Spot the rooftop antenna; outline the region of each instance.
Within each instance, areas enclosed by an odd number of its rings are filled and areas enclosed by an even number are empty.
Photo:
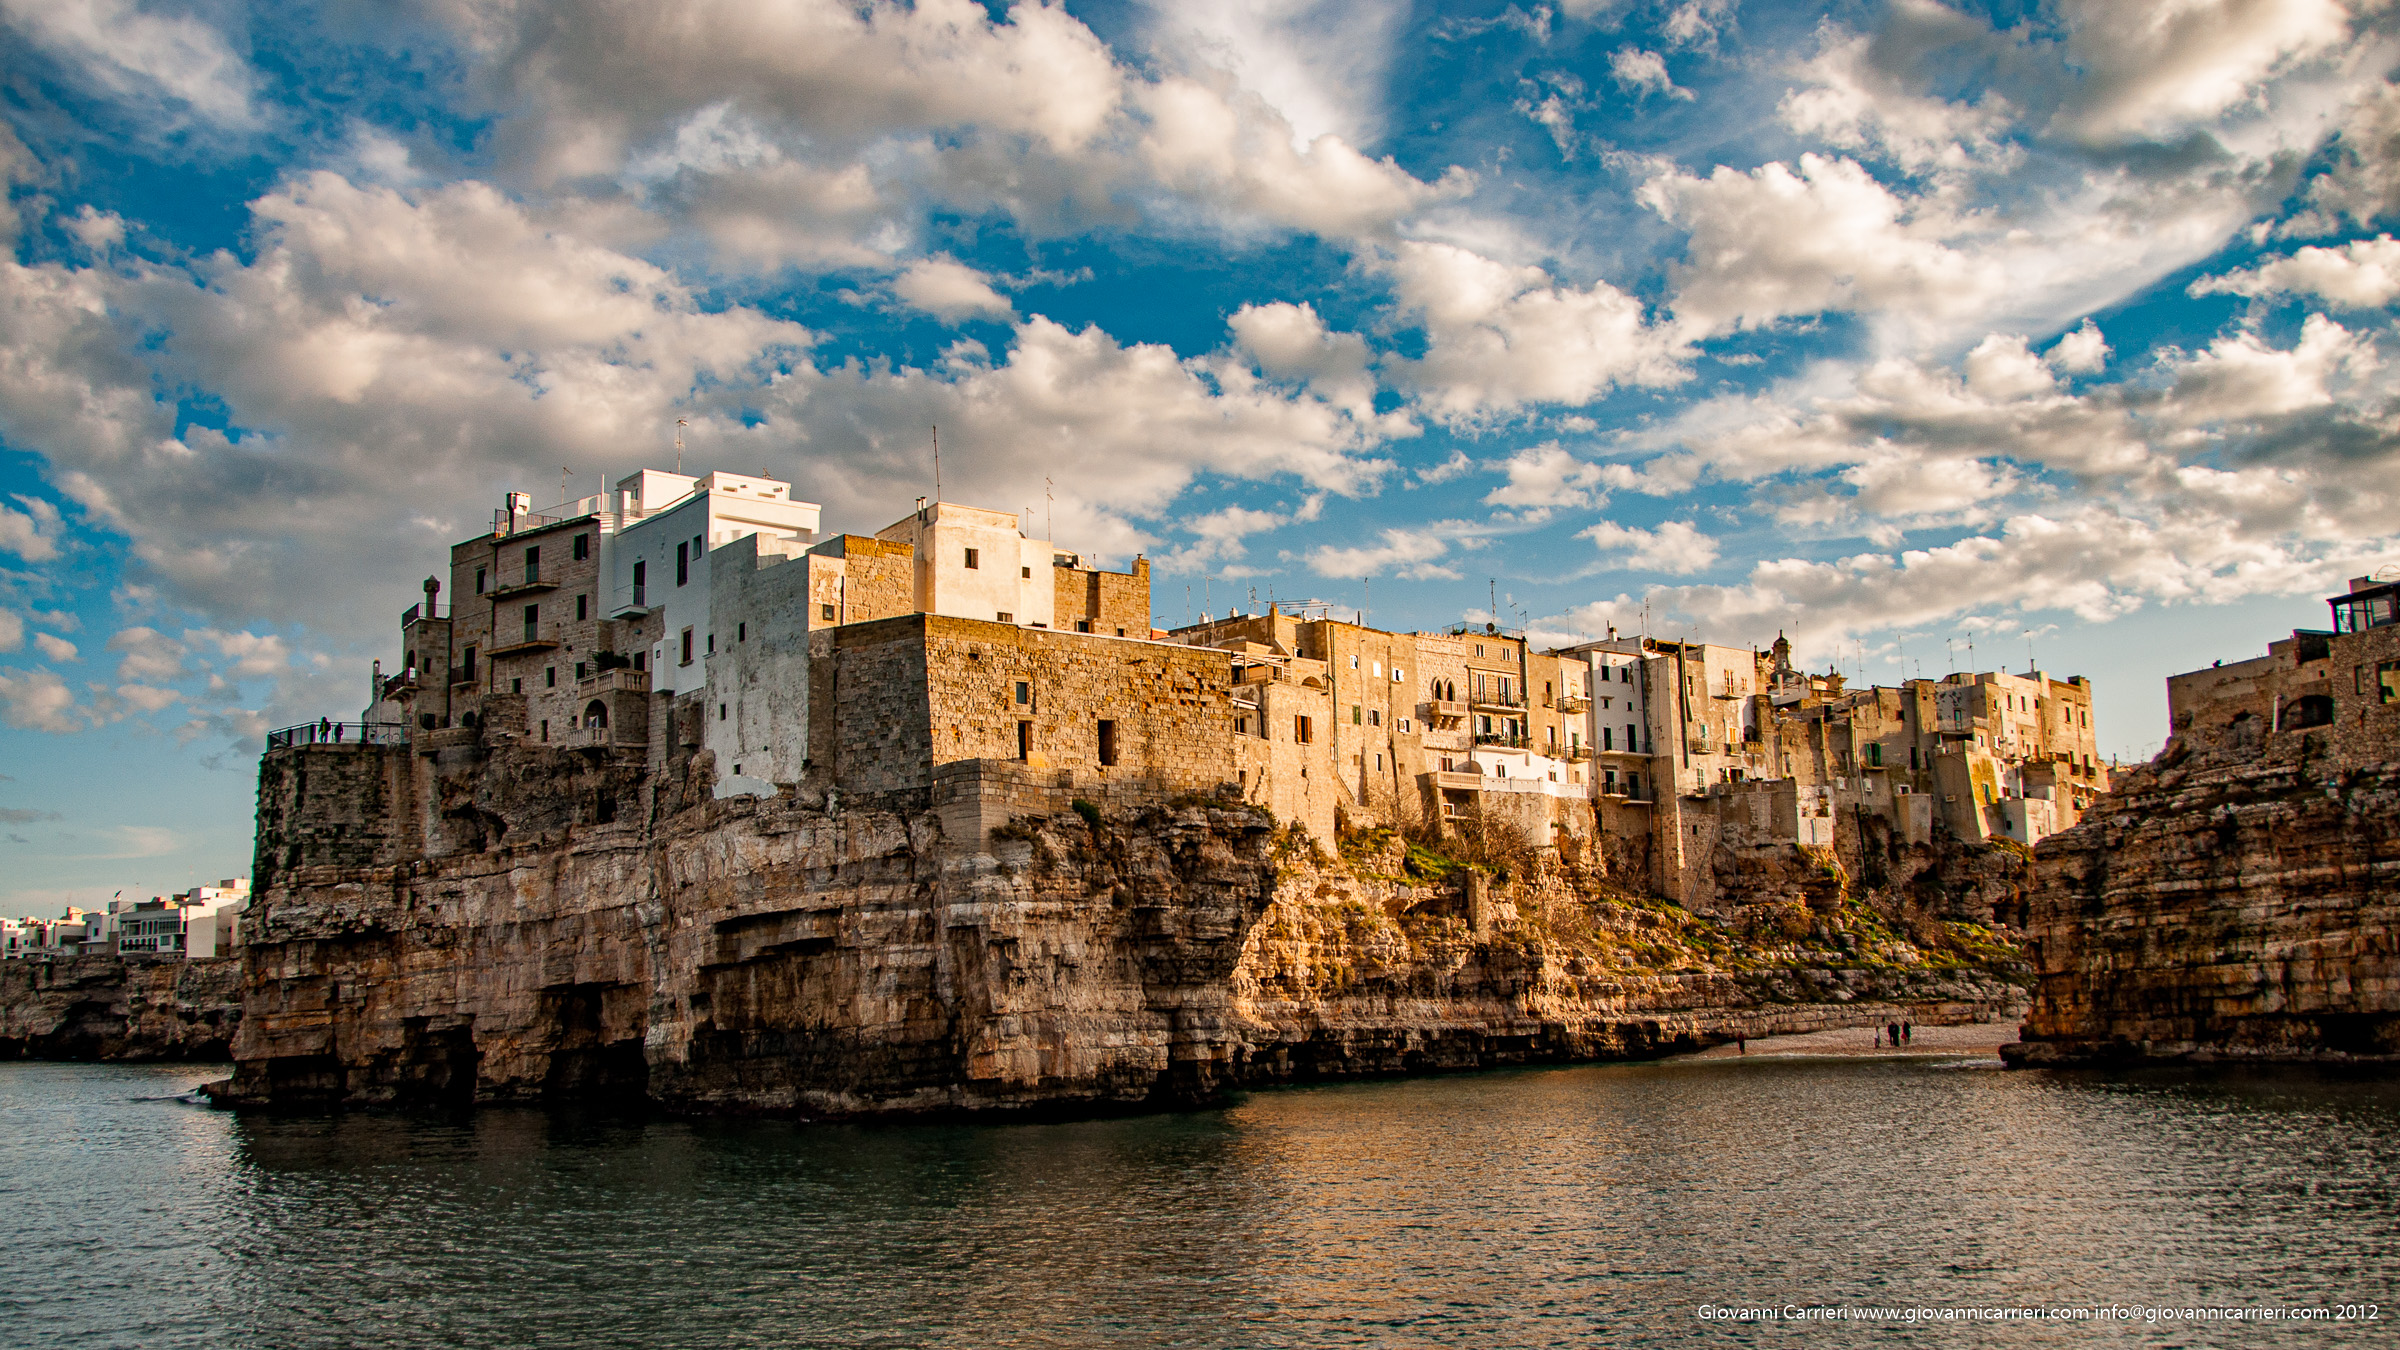
[[[1950,671],[1953,675],[1957,672],[1956,651],[1956,640],[1954,636],[1946,640],[1950,658]]]
[[[1371,578],[1362,578],[1362,589],[1363,593],[1362,604],[1359,614],[1359,623],[1362,628],[1367,626],[1369,611],[1371,607]]]
[[[573,500],[569,493],[569,483],[571,476],[571,470],[565,466],[561,466],[561,473],[562,477],[561,484],[561,503],[569,502]]]
[[[1045,475],[1045,502],[1046,506],[1045,527],[1046,536],[1055,544],[1054,520],[1055,514],[1055,503],[1052,479]]]
[[[679,417],[676,422],[677,431],[675,437],[675,472],[680,476],[682,467],[684,447],[683,429],[687,424],[687,420]]]
[[[2037,670],[2037,665],[2033,640],[2034,636],[2033,630],[2023,630],[2028,642],[2028,677],[2033,676]]]
[[[934,482],[935,490],[934,499],[937,504],[942,500],[941,477],[939,456],[938,425],[934,425],[932,431]]]

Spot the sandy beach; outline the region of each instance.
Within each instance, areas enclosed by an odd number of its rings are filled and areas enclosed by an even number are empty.
[[[1916,1025],[1910,1044],[1903,1047],[1877,1046],[1877,1029],[1870,1027],[1831,1030],[1749,1040],[1747,1056],[1871,1057],[1942,1056],[1982,1055],[1997,1058],[1997,1046],[2020,1039],[2016,1022],[1947,1026]],[[1684,1058],[1739,1057],[1745,1052],[1728,1043]]]

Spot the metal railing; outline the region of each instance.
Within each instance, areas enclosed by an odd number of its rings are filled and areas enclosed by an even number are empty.
[[[1523,735],[1513,735],[1502,733],[1475,733],[1472,738],[1474,745],[1492,745],[1507,748],[1530,748],[1530,738]]]
[[[428,607],[423,601],[408,607],[403,613],[401,622],[404,627],[422,620],[445,620],[453,617],[454,606],[435,605]]]
[[[1522,709],[1527,706],[1526,700],[1522,694],[1509,691],[1489,690],[1472,694],[1469,701],[1471,706],[1481,708]]]
[[[305,723],[269,732],[265,746],[270,751],[314,744],[347,745],[390,745],[405,744],[409,737],[406,723],[386,722],[337,722],[322,720],[315,723]]]

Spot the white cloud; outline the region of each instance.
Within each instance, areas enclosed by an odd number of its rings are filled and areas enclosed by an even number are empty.
[[[1664,522],[1653,531],[1602,521],[1578,532],[1577,537],[1591,539],[1602,555],[1616,555],[1611,562],[1612,570],[1650,571],[1683,574],[1704,570],[1715,562],[1719,554],[1719,542],[1699,532],[1693,522]]]
[[[1806,315],[1830,309],[1866,309],[1937,320],[1981,312],[2001,293],[2009,278],[1996,258],[1955,250],[1942,240],[1956,225],[1926,204],[1897,197],[1853,161],[1804,154],[1797,171],[1773,162],[1746,174],[1721,165],[1705,180],[1671,170],[1645,182],[1638,197],[1666,219],[1690,228],[1689,260],[1674,267],[1676,318],[1699,332],[1762,325],[1788,315]]]
[[[214,646],[227,664],[220,667],[218,673],[237,679],[271,678],[281,674],[292,665],[289,644],[281,635],[196,629],[182,634],[185,643],[195,647],[204,644]],[[120,678],[125,678],[121,668]]]
[[[22,512],[0,504],[0,549],[14,553],[28,562],[44,562],[58,557],[57,542],[62,532],[60,514],[55,505],[45,500],[18,495],[14,499],[26,508]]]
[[[178,701],[182,696],[178,691],[135,684],[121,684],[113,691],[117,696],[133,708],[143,713],[154,713]]]
[[[2063,0],[2057,7],[2068,31],[2067,59],[2083,78],[2056,118],[2074,133],[2099,139],[2165,134],[2250,101],[2265,80],[2297,63],[2334,48],[2349,35],[2350,13],[2339,0],[2182,0],[2165,4],[2125,4],[2115,0]]]
[[[1664,386],[1687,380],[1690,352],[1672,332],[1646,323],[1642,302],[1603,281],[1582,289],[1558,285],[1540,267],[1511,267],[1455,245],[1411,242],[1400,245],[1391,266],[1399,309],[1422,317],[1428,342],[1422,359],[1388,362],[1386,367],[1415,389],[1427,410],[1449,422],[1469,422],[1539,403],[1581,405],[1618,384]]]
[[[1322,545],[1307,556],[1308,565],[1321,576],[1341,578],[1371,578],[1394,576],[1410,579],[1458,579],[1462,573],[1437,561],[1447,553],[1450,544],[1433,529],[1388,528],[1382,531],[1380,544],[1349,548]]]
[[[2345,219],[2363,229],[2379,219],[2400,215],[2400,85],[2385,83],[2373,87],[2349,109],[2331,149],[2333,162],[2328,170],[2310,183],[2307,195],[2312,207],[2285,223],[2278,233],[2301,236],[2335,232]]]
[[[2031,352],[2025,336],[1996,334],[1988,336],[1964,357],[1963,365],[1967,389],[1981,397],[1994,400],[2023,399],[2052,392],[2056,385],[2048,366]]]
[[[22,670],[0,669],[0,723],[23,729],[65,734],[82,730],[85,724],[75,708],[73,695],[58,675],[46,669]]]
[[[1358,334],[1329,330],[1311,304],[1274,303],[1245,305],[1227,321],[1236,348],[1254,360],[1262,371],[1273,378],[1305,381],[1329,401],[1349,409],[1362,418],[1370,416],[1376,385],[1368,370],[1369,353],[1365,340]]]
[[[1007,319],[1014,316],[1014,305],[994,289],[983,274],[944,255],[911,264],[893,283],[893,292],[908,305],[953,323],[969,318]]]
[[[83,76],[102,91],[128,103],[177,105],[204,119],[234,126],[252,121],[251,71],[218,31],[193,16],[153,14],[126,0],[0,0],[0,16],[33,41],[75,62]]]
[[[25,628],[22,617],[8,610],[0,610],[0,652],[16,651],[24,645]]]
[[[78,649],[72,642],[48,633],[37,633],[33,638],[34,645],[50,660],[56,662],[69,662],[77,659]]]
[[[2279,294],[2314,295],[2340,308],[2373,309],[2388,306],[2400,295],[2400,242],[2385,234],[2373,239],[2355,240],[2337,247],[2303,247],[2294,253],[2219,276],[2203,277],[2190,285],[2191,295],[2219,293],[2261,297]]]
[[[1786,94],[1777,111],[1786,125],[1802,136],[1814,136],[1841,150],[1879,154],[1911,172],[2004,167],[2018,158],[2003,139],[2015,111],[2003,96],[1988,92],[1972,104],[1944,100],[1916,91],[1930,52],[1990,33],[1981,23],[1924,0],[1903,0],[1891,7],[1877,33],[1861,36],[1827,25],[1815,55],[1793,68],[1802,85]]]
[[[122,682],[165,681],[181,677],[185,672],[185,660],[190,650],[181,642],[149,626],[134,626],[120,631],[108,640],[106,648],[123,654],[115,677]]]
[[[1275,512],[1232,506],[1176,522],[1178,528],[1196,537],[1192,544],[1162,556],[1158,561],[1162,568],[1174,571],[1207,571],[1225,562],[1239,560],[1247,555],[1246,537],[1289,524],[1293,517]]]
[[[2091,373],[2104,369],[2111,350],[2100,330],[2091,319],[2086,318],[2080,326],[2060,337],[2044,358],[2054,369],[2071,373]]]
[[[1632,473],[1625,465],[1594,463],[1576,458],[1553,440],[1517,451],[1500,466],[1509,481],[1484,496],[1486,505],[1546,512],[1564,509],[1587,509],[1606,504],[1610,488],[1631,487]]]
[[[1638,95],[1656,94],[1689,102],[1693,96],[1690,92],[1675,85],[1666,67],[1663,57],[1657,53],[1635,48],[1623,48],[1610,56],[1610,72],[1620,86]]]
[[[1255,93],[1289,125],[1295,150],[1328,133],[1353,144],[1371,144],[1381,128],[1383,91],[1410,13],[1405,5],[1344,0],[1236,0],[1232,3],[1196,4],[1148,0],[1149,33],[1157,47],[1187,67],[1218,67]]]

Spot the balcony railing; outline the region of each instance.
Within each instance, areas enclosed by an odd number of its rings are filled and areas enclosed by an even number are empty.
[[[408,607],[403,613],[401,620],[403,627],[425,620],[448,620],[453,616],[454,606],[426,605],[423,601]]]
[[[404,745],[408,739],[408,729],[405,723],[320,721],[316,723],[305,723],[269,732],[265,746],[269,751],[315,744],[342,745]]]
[[[1520,749],[1529,748],[1531,743],[1528,736],[1502,733],[1475,733],[1472,738],[1474,744],[1495,746]]]
[[[1425,719],[1440,724],[1462,723],[1468,714],[1467,706],[1463,702],[1437,699],[1428,701],[1425,705]]]
[[[1471,706],[1481,709],[1516,710],[1525,708],[1527,704],[1522,694],[1508,691],[1487,691],[1472,694],[1470,700]]]
[[[648,592],[652,588],[646,584],[622,586],[615,589],[610,614],[612,618],[623,617],[645,610],[649,607]]]
[[[1565,752],[1565,758],[1571,761],[1583,761],[1591,759],[1594,755],[1590,746],[1578,743],[1570,745]]]
[[[1589,711],[1591,704],[1589,698],[1579,695],[1563,695],[1558,700],[1557,706],[1560,712],[1571,714],[1581,714]]]

